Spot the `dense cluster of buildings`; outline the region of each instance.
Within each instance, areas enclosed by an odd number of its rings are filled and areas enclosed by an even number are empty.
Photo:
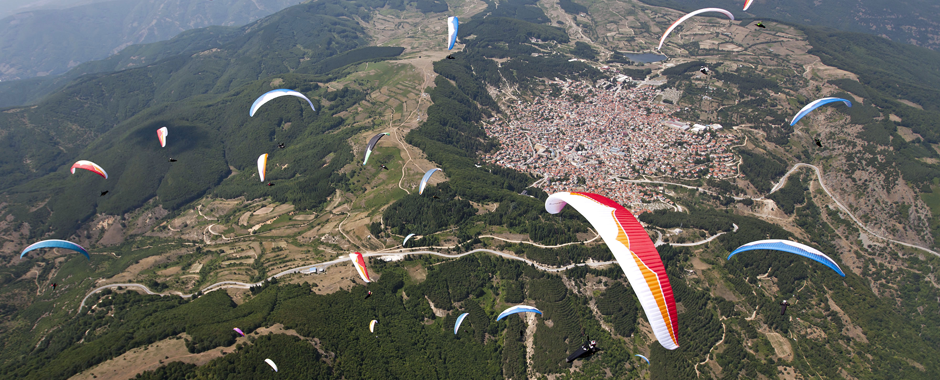
[[[689,179],[707,177],[727,178],[737,176],[737,161],[729,147],[739,142],[735,135],[716,132],[723,127],[717,124],[692,126],[671,119],[669,106],[653,101],[660,92],[655,86],[626,87],[625,81],[613,82],[602,80],[596,83],[556,80],[548,82],[561,90],[561,94],[552,95],[547,91],[530,103],[519,102],[509,107],[509,119],[492,118],[485,125],[487,135],[499,139],[501,150],[484,157],[487,161],[542,177],[536,185],[549,193],[561,191],[588,191],[607,196],[623,204],[670,202],[664,195],[648,187],[620,181],[645,176]]]

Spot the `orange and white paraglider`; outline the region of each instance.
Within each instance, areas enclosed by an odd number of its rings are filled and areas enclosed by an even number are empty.
[[[545,206],[548,213],[557,214],[567,205],[571,205],[587,219],[603,239],[621,267],[635,292],[656,337],[663,347],[670,350],[678,349],[677,328],[677,310],[671,286],[661,259],[646,231],[629,211],[615,202],[605,197],[590,193],[561,192],[551,195],[546,201]]]
[[[371,279],[365,264],[364,259],[362,254],[358,252],[353,252],[355,253],[350,254],[350,258],[353,264],[361,278],[366,282],[371,282]]]
[[[159,129],[158,128],[157,133],[158,139],[162,148],[166,146],[166,138],[168,134],[168,129],[165,127],[163,127]]]
[[[85,160],[81,160],[74,163],[71,168],[71,173],[74,174],[76,173],[76,169],[82,169],[90,171],[95,173],[106,179],[108,178],[108,175],[102,167],[90,161]]]

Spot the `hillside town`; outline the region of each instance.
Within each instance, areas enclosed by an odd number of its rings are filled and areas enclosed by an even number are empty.
[[[685,179],[708,178],[730,178],[738,175],[737,160],[729,148],[740,142],[736,136],[722,131],[722,125],[689,125],[671,118],[672,106],[654,100],[662,92],[655,86],[631,83],[628,77],[619,76],[615,81],[601,80],[593,84],[581,81],[557,80],[548,82],[549,88],[532,102],[518,102],[508,107],[509,120],[493,117],[485,125],[487,135],[498,139],[501,149],[484,157],[486,161],[532,174],[541,179],[535,185],[549,193],[564,191],[586,191],[605,195],[623,204],[673,203],[661,193],[649,187],[621,181],[627,179],[660,177]]]

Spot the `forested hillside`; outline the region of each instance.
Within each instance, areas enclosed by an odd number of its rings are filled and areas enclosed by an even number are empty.
[[[340,149],[328,168],[320,161],[342,145],[352,129],[325,139],[321,136],[345,123],[333,116],[359,101],[365,95],[355,90],[328,91],[315,83],[330,81],[327,72],[353,62],[397,55],[401,49],[361,48],[365,43],[361,27],[353,22],[323,15],[325,4],[300,5],[243,28],[238,38],[197,54],[187,54],[185,47],[176,55],[144,67],[81,77],[33,107],[11,109],[0,115],[0,128],[7,132],[0,137],[10,148],[3,151],[0,172],[5,178],[2,187],[13,202],[25,204],[50,198],[52,193],[63,192],[39,210],[11,210],[18,220],[30,221],[33,236],[42,236],[49,232],[65,237],[96,212],[120,214],[139,207],[156,195],[164,208],[171,210],[197,198],[221,184],[219,194],[242,194],[252,170],[240,176],[229,176],[231,166],[240,171],[252,167],[257,156],[277,147],[275,140],[295,146],[274,159],[282,163],[297,162],[272,174],[271,179],[291,179],[269,192],[273,197],[298,203],[299,207],[313,207],[332,193],[331,186],[342,181],[335,172],[350,160],[349,149]],[[256,95],[277,87],[292,87],[317,99],[317,113],[298,104],[271,104],[270,110],[250,119],[246,111]],[[104,182],[80,175],[70,176],[66,168],[77,159],[88,159],[105,166],[112,178]],[[164,149],[154,145],[156,129],[165,125],[172,131],[177,142]],[[216,30],[211,28],[194,32],[206,34],[211,42]],[[302,124],[304,128],[278,128],[290,123]],[[113,196],[100,198],[97,193],[110,190]],[[170,157],[180,160],[175,165],[167,162]],[[270,78],[283,73],[274,85]],[[263,140],[269,147],[258,146]]]

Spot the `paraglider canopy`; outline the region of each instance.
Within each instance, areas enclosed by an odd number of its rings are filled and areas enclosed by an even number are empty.
[[[794,117],[789,126],[794,126],[798,121],[812,111],[821,106],[824,105],[835,102],[843,102],[846,106],[851,107],[852,103],[848,100],[840,98],[831,97],[827,97],[816,100],[808,104],[801,109]]]
[[[407,235],[402,244],[403,248],[408,241],[411,238],[416,235],[414,233]]]
[[[454,328],[454,334],[456,335],[458,332],[459,328],[463,322],[465,318],[470,314],[468,313],[461,313],[463,314],[459,315],[456,321]]]
[[[440,171],[440,169],[438,168],[434,168],[429,170],[424,174],[424,175],[419,185],[419,195],[422,194],[427,185],[427,183],[430,178],[435,172]]]
[[[108,178],[108,175],[103,168],[96,164],[90,161],[84,160],[79,160],[72,165],[71,170],[71,174],[75,174],[76,169],[82,169],[87,170],[93,172],[106,179]]]
[[[353,252],[355,253],[350,254],[350,258],[353,264],[363,281],[367,282],[371,282],[371,280],[364,261],[362,254],[358,252]]]
[[[232,329],[243,337],[247,335],[240,329],[241,328],[236,327],[236,328]]]
[[[793,241],[776,239],[769,239],[756,241],[746,244],[736,249],[727,257],[728,261],[733,256],[742,252],[756,250],[773,250],[786,252],[796,254],[813,260],[823,264],[838,273],[840,276],[845,277],[845,274],[834,260],[816,249]]]
[[[745,3],[743,9],[744,10],[746,11],[752,4],[754,0],[745,0]]]
[[[55,239],[51,239],[45,240],[27,246],[21,253],[20,258],[22,258],[26,253],[36,249],[51,248],[60,248],[72,250],[80,253],[90,260],[90,254],[81,246],[75,243],[63,240]]]
[[[634,355],[641,358],[647,362],[647,364],[650,364],[650,362],[648,358],[642,355],[638,354]]]
[[[261,182],[264,182],[265,178],[266,170],[266,164],[268,156],[267,152],[264,154],[260,155],[257,161],[257,165],[259,176]]]
[[[268,365],[272,367],[272,369],[276,372],[278,372],[278,368],[276,364],[270,359],[267,359],[266,357],[265,361]]]
[[[271,100],[284,96],[294,96],[306,100],[313,110],[316,111],[314,106],[310,100],[306,96],[299,92],[287,89],[275,89],[264,94],[257,98],[251,106],[249,111],[250,117],[253,117],[257,110],[263,105]]]
[[[657,50],[660,50],[669,34],[679,25],[690,18],[702,13],[711,12],[718,12],[726,15],[730,20],[734,20],[734,16],[728,11],[723,9],[717,8],[704,8],[692,12],[682,17],[672,24],[665,32],[661,38]]]
[[[376,320],[371,320],[369,328],[371,333],[374,333],[375,325],[379,322]]]
[[[382,137],[390,135],[390,133],[379,133],[371,138],[367,145],[365,156],[363,163],[364,166],[367,162],[375,146]]]
[[[168,131],[166,127],[163,127],[159,129],[158,128],[157,133],[158,139],[162,148],[166,146],[166,138],[168,134]]]
[[[458,26],[459,22],[457,17],[448,17],[447,23],[448,27],[448,50],[452,50],[456,41],[457,34],[458,30]]]
[[[600,235],[620,265],[637,296],[655,335],[663,347],[670,350],[678,348],[677,331],[677,310],[672,290],[665,268],[653,243],[642,226],[628,210],[608,198],[596,194],[588,193],[563,192],[551,195],[545,202],[545,209],[552,214],[557,214],[567,205],[571,205],[586,218]]]
[[[507,316],[514,314],[521,313],[529,312],[538,313],[539,315],[543,315],[541,311],[534,307],[526,305],[516,305],[518,306],[513,306],[505,310],[497,316],[497,321],[499,321]]]

